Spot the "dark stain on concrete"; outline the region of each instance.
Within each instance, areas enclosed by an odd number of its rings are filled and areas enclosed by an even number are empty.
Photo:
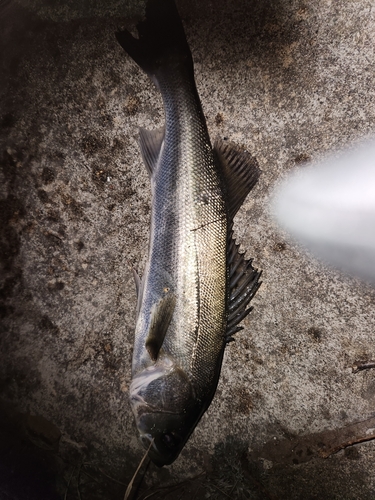
[[[310,327],[307,331],[308,334],[313,340],[317,342],[321,342],[324,334],[324,332],[320,329],[316,327]]]
[[[287,248],[287,246],[285,242],[276,242],[273,247],[273,251],[276,252],[284,252]]]

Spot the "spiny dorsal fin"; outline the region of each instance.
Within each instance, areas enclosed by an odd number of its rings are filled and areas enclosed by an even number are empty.
[[[142,157],[145,164],[147,170],[151,179],[156,167],[157,162],[159,157],[163,142],[166,128],[162,127],[151,131],[141,128],[140,127],[139,134],[139,140]]]
[[[219,140],[215,140],[214,148],[225,185],[227,193],[227,199],[229,220],[233,219],[249,192],[254,187],[260,176],[260,170],[256,158],[252,156],[246,151],[241,150],[238,146],[231,142]]]
[[[149,331],[146,339],[145,346],[152,360],[156,361],[159,352],[162,345],[172,318],[176,301],[175,295],[168,290],[162,298],[152,306]]]
[[[259,280],[262,273],[252,267],[252,259],[246,260],[243,253],[238,252],[239,247],[233,238],[233,230],[229,230],[228,245],[227,262],[229,278],[229,287],[228,318],[226,336],[227,343],[235,339],[231,336],[243,328],[237,325],[251,312],[252,307],[246,309],[249,303],[254,296],[261,284]]]

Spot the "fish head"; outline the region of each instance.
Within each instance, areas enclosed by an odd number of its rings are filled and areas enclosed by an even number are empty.
[[[199,403],[195,397],[192,385],[186,374],[169,359],[165,359],[145,369],[133,378],[130,388],[130,400],[136,423],[143,446],[149,450],[148,455],[157,466],[169,465],[176,459],[196,425],[202,412]]]

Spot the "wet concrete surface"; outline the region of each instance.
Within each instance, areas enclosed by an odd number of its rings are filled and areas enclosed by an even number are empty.
[[[120,499],[143,454],[137,438],[128,400],[136,299],[131,267],[142,270],[146,260],[150,211],[150,186],[137,144],[138,127],[155,128],[164,122],[161,101],[154,86],[118,46],[113,34],[120,26],[129,26],[142,15],[142,3],[91,3],[61,4],[40,2],[28,3],[3,2],[1,21],[0,147],[1,335],[0,393],[2,421],[0,469],[3,498]],[[161,469],[149,464],[135,497],[172,498],[228,498],[353,499],[373,497],[375,488],[373,474],[374,447],[372,421],[374,417],[375,371],[351,372],[353,362],[374,358],[375,292],[370,286],[333,270],[313,259],[278,229],[268,213],[271,191],[289,170],[341,147],[375,134],[374,57],[375,12],[370,1],[253,1],[178,2],[195,63],[196,80],[211,137],[225,137],[246,147],[256,157],[262,170],[261,180],[237,215],[235,229],[238,240],[263,273],[263,284],[253,301],[254,311],[244,322],[245,329],[227,349],[217,395],[178,460],[171,466]],[[342,450],[323,458],[328,445]]]

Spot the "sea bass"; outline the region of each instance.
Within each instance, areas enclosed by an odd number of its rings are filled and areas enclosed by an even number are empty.
[[[149,0],[146,7],[146,19],[137,26],[139,38],[134,38],[127,30],[116,33],[117,40],[138,65],[148,74],[161,92],[165,113],[165,127],[158,130],[140,130],[140,149],[151,181],[152,195],[151,225],[148,260],[142,279],[135,275],[138,299],[130,395],[130,401],[141,440],[153,462],[159,466],[170,464],[176,459],[213,397],[218,383],[225,346],[242,327],[237,326],[252,308],[246,308],[259,287],[260,273],[239,252],[233,237],[233,218],[249,192],[257,181],[260,173],[256,160],[247,152],[226,141],[217,141],[212,148],[194,79],[193,62],[182,24],[173,0]]]

